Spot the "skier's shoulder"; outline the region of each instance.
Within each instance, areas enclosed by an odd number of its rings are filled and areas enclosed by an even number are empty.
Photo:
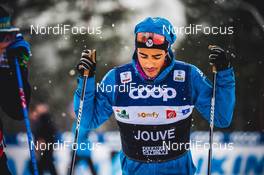
[[[115,69],[119,72],[125,71],[129,71],[129,70],[133,69],[133,63],[130,62],[130,63],[123,64],[115,67],[114,69]]]
[[[175,58],[175,65],[184,66],[189,66],[189,63],[183,61],[177,60]]]
[[[204,75],[202,71],[196,66],[190,63],[182,61],[177,60],[176,59],[175,64],[180,66],[187,67],[190,71],[191,75],[201,75],[199,76],[204,77]]]
[[[186,62],[178,60],[175,60],[175,65],[178,67],[184,67],[190,69],[192,69],[196,67],[196,66],[193,65],[193,64]]]
[[[111,69],[107,72],[105,76],[115,76],[115,73],[118,72],[127,70],[131,69],[129,68],[132,67],[132,63],[127,63],[125,64],[116,66]]]
[[[127,72],[132,70],[133,68],[133,64],[131,63],[127,63],[122,65],[121,65],[113,67],[113,68],[108,71],[105,75],[103,79],[103,81],[107,81],[106,80],[111,82],[115,82],[116,75],[118,75],[122,73],[123,72]]]
[[[20,47],[24,47],[22,48],[26,49],[27,53],[30,55],[31,55],[30,44],[26,41],[21,33],[17,33],[19,34],[16,34],[16,37],[14,42],[9,45],[11,46],[8,46],[8,49],[12,49]]]

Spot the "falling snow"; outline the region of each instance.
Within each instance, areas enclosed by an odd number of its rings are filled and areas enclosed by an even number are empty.
[[[64,111],[61,115],[62,117],[66,117],[66,113]]]
[[[70,77],[71,76],[74,76],[76,73],[77,72],[73,69],[72,68],[69,72]]]

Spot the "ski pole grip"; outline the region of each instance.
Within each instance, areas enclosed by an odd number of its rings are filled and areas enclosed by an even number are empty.
[[[91,53],[91,57],[93,62],[96,63],[96,51],[94,48]],[[89,70],[84,70],[83,76],[89,77],[88,76],[89,74]]]
[[[89,70],[84,70],[83,76],[87,76],[87,78],[89,74]]]
[[[213,45],[208,45],[208,49],[210,49],[215,46]]]
[[[96,51],[97,50],[93,49],[91,55],[92,53],[91,57],[92,55],[92,60],[95,64],[96,62]]]
[[[212,66],[212,71],[213,73],[217,73],[217,70],[215,65]]]

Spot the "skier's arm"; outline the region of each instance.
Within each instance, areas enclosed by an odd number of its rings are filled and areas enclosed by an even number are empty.
[[[7,115],[17,120],[22,120],[23,118],[23,114],[19,92],[18,84],[15,67],[14,62],[14,60],[16,57],[19,61],[22,78],[25,98],[28,106],[30,101],[31,88],[28,79],[28,69],[27,65],[29,60],[30,54],[30,45],[23,38],[21,34],[17,34],[16,40],[12,45],[8,47],[7,52],[7,57],[9,61],[10,66],[11,67],[2,73],[6,75],[1,75],[1,80],[4,79],[5,84],[1,85],[4,90],[3,91],[5,92],[2,92],[3,96],[1,102],[2,109],[7,113]]]
[[[233,67],[225,70],[220,71],[217,73],[216,84],[216,90],[215,113],[215,118],[214,122],[216,127],[228,127],[232,121],[232,117],[235,103],[235,80],[234,76]],[[212,84],[203,74],[197,67],[191,65],[191,73],[192,95],[193,103],[198,111],[201,113],[204,118],[208,121],[210,120],[210,113],[212,93]]]
[[[106,86],[110,87],[110,86],[114,87],[115,79],[115,70],[113,69],[107,73],[100,84],[100,87],[99,85],[95,85],[95,78],[93,77],[88,78],[87,83],[84,102],[82,115],[81,122],[81,127],[87,128],[91,129],[99,127],[102,124],[107,120],[108,120],[112,113],[113,113],[112,108],[114,97],[114,90],[106,91],[106,88],[103,88],[103,86],[106,87]],[[78,87],[75,93],[74,98],[74,109],[77,117],[79,107],[83,78],[79,76],[78,81]]]

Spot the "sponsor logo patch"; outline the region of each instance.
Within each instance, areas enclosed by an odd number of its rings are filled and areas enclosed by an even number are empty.
[[[190,112],[190,108],[188,108],[183,110],[182,109],[182,114],[185,115],[189,113]]]
[[[134,139],[142,141],[155,141],[153,142],[161,140],[163,141],[169,139],[174,139],[175,137],[175,130],[173,127],[172,129],[159,131],[153,131],[141,130],[143,131],[139,130],[137,132],[135,136],[134,134]]]
[[[139,114],[138,112],[138,117],[143,118],[148,118],[146,117],[154,118],[158,118],[159,114],[159,113],[154,112],[150,113],[144,112],[140,112]]]
[[[173,80],[177,82],[184,82],[185,80],[185,71],[183,70],[174,70],[174,73]]]
[[[121,117],[119,118],[129,119],[129,115],[126,110],[122,110],[116,109],[117,116]]]
[[[153,45],[153,40],[152,39],[148,39],[146,43],[147,48],[148,47],[152,47]]]
[[[168,149],[164,149],[166,148],[162,146],[146,146],[142,147],[142,154],[146,156],[150,156],[163,155],[167,155],[168,153]]]
[[[175,110],[166,110],[166,118],[169,119],[176,118],[177,114]]]
[[[121,84],[122,83],[128,83],[132,81],[132,75],[130,71],[126,71],[128,72],[124,72],[120,73]]]

